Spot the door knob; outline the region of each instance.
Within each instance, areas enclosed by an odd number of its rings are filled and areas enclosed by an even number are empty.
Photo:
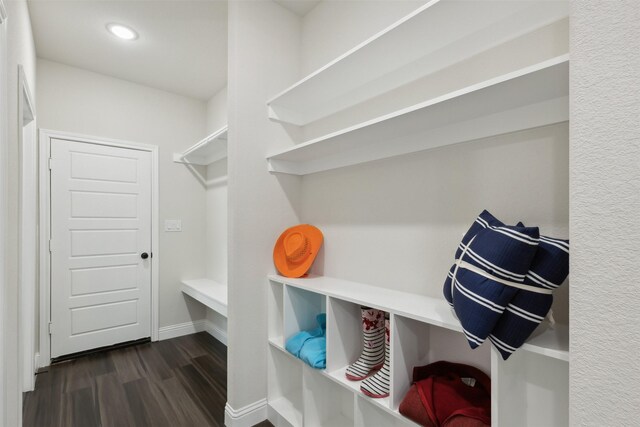
[[[142,260],[143,259],[147,259],[149,256],[149,254],[145,252],[144,251],[141,255]]]

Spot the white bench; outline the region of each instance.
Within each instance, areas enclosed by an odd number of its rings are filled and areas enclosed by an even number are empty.
[[[188,295],[213,310],[219,313],[225,317],[227,317],[227,284],[222,284],[210,279],[194,279],[192,280],[183,280],[181,289],[184,294]]]

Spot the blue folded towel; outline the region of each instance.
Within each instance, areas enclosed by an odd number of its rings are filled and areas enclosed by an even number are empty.
[[[312,367],[318,369],[322,369],[326,368],[326,336],[312,338],[306,341],[300,352],[299,358]]]
[[[324,369],[326,365],[326,313],[321,313],[316,316],[316,320],[318,321],[319,327],[309,331],[302,331],[294,335],[288,339],[285,345],[286,350],[298,358],[304,361],[311,366],[318,369]]]

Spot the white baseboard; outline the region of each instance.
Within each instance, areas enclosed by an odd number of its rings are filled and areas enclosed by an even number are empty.
[[[159,340],[165,340],[205,331],[222,343],[227,345],[227,333],[208,319],[197,320],[197,321],[181,323],[182,324],[171,325],[159,328]]]
[[[161,327],[159,329],[159,340],[164,340],[205,331],[205,327],[206,319],[196,320],[198,321],[189,322]]]
[[[267,399],[262,399],[258,401],[237,410],[233,409],[227,401],[225,408],[225,427],[250,427],[267,419]]]
[[[24,379],[22,384],[23,392],[29,392],[35,390],[36,374],[40,366],[39,367],[40,352],[34,354],[34,366],[33,364],[34,371],[32,375],[28,379]]]
[[[216,325],[211,321],[205,318],[205,329],[208,333],[226,346],[227,344],[227,332]]]

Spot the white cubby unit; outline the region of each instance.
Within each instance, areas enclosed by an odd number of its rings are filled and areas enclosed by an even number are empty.
[[[227,140],[228,126],[226,125],[207,136],[181,153],[174,153],[173,158],[174,162],[179,163],[198,165],[203,165],[205,166],[227,157]]]
[[[471,350],[451,309],[444,300],[329,277],[313,276],[297,279],[271,275],[269,279],[268,317],[269,364],[268,373],[268,412],[270,421],[277,426],[412,426],[416,425],[399,413],[398,408],[411,384],[413,368],[442,360],[470,364],[488,374],[492,380],[492,426],[562,426],[568,423],[568,335],[565,327],[543,327],[507,361],[502,361],[499,354],[487,343],[475,350]],[[382,399],[369,398],[360,392],[360,382],[348,381],[345,376],[345,368],[357,359],[362,349],[362,337],[360,311],[362,304],[389,312],[391,325],[391,388],[389,397]],[[286,340],[299,331],[317,327],[316,316],[323,312],[327,314],[327,357],[326,370],[313,369],[287,352],[284,347]]]
[[[520,36],[567,17],[569,13],[569,4],[565,1],[511,1],[479,0],[474,2],[451,0],[431,0],[419,8],[307,76],[268,101],[268,115],[273,120],[298,125],[305,125],[359,104],[474,56],[494,46],[506,43]]]
[[[430,149],[567,121],[569,117],[568,97],[569,91],[569,55],[563,55],[475,84],[417,104],[296,145],[267,157],[269,171],[299,175],[304,175]]]

